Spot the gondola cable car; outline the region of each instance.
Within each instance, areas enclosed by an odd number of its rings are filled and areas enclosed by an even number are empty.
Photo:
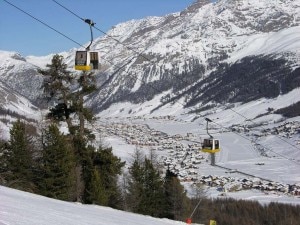
[[[202,147],[201,151],[204,152],[210,153],[212,154],[220,151],[220,141],[218,139],[214,139],[214,137],[209,133],[208,128],[208,123],[213,121],[208,118],[205,118],[205,119],[207,122],[207,127],[206,125],[207,133],[209,136],[209,138],[208,139],[204,139],[203,144],[202,142]]]
[[[75,61],[75,70],[86,71],[95,70],[99,69],[99,59],[98,52],[91,52],[90,49],[91,44],[92,46],[93,40],[93,33],[92,28],[95,24],[92,20],[88,19],[85,19],[84,22],[87,22],[85,23],[89,24],[91,36],[91,40],[89,45],[87,46],[85,50],[77,51],[76,50]]]

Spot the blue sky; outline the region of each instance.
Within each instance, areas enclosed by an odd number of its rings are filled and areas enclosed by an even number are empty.
[[[74,47],[80,47],[63,36],[62,36],[15,8],[8,4],[4,0],[0,0],[0,50],[15,51],[20,53],[24,56],[33,55],[39,56],[66,51]],[[133,19],[143,18],[147,16],[162,16],[171,13],[181,11],[196,0],[55,0],[81,17],[91,19],[95,22],[97,27],[106,32],[114,25]],[[90,39],[89,26],[82,21],[58,5],[52,0],[6,0],[66,35],[82,45],[88,43]],[[94,29],[94,38],[103,34]]]

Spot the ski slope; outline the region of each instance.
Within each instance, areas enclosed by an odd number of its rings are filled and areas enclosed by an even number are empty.
[[[29,193],[16,190],[0,186],[0,224],[3,225],[81,225],[85,224],[90,225],[164,225],[182,225],[186,223],[163,219],[159,219],[155,218],[112,209],[107,207],[103,207],[94,205],[82,205],[82,204],[66,202],[52,199]]]

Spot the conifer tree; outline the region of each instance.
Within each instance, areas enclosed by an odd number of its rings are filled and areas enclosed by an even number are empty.
[[[163,217],[164,215],[165,197],[164,199],[163,183],[158,170],[154,167],[150,159],[145,158],[142,164],[136,154],[136,158],[133,163],[129,170],[130,179],[128,183],[128,187],[127,192],[128,192],[127,199],[128,205],[131,205],[130,210],[134,212],[152,216],[157,217]]]
[[[57,121],[66,121],[70,130],[72,126],[70,115],[75,112],[74,111],[70,102],[70,92],[71,94],[70,88],[73,81],[73,76],[71,76],[71,72],[67,70],[67,65],[63,61],[63,57],[57,54],[53,56],[51,64],[46,64],[47,70],[39,70],[39,74],[40,73],[45,76],[44,82],[42,87],[44,91],[46,99],[55,103],[54,107],[50,109],[50,114],[49,112],[48,117]]]
[[[18,120],[12,124],[13,126],[10,131],[10,139],[8,144],[7,153],[7,181],[9,186],[23,190],[32,191],[35,189],[33,182],[33,166],[34,168],[33,159],[33,151],[34,147],[30,138],[26,133],[26,127],[24,123]]]
[[[165,210],[166,214],[165,216],[170,219],[178,220],[182,220],[188,217],[187,213],[189,212],[190,208],[190,201],[185,192],[184,187],[180,184],[180,180],[178,179],[177,175],[172,172],[168,169],[165,176],[164,183],[164,189],[166,201]]]
[[[48,113],[48,118],[50,118],[56,122],[63,121],[67,122],[69,133],[69,140],[73,147],[73,151],[76,158],[76,167],[75,171],[76,181],[76,191],[77,201],[81,201],[81,200],[89,202],[89,195],[91,194],[89,188],[93,171],[91,159],[91,152],[90,148],[87,144],[92,136],[88,130],[84,128],[85,120],[92,121],[93,116],[90,110],[86,109],[83,104],[84,104],[83,99],[86,94],[91,93],[92,88],[88,88],[91,86],[95,86],[94,83],[90,86],[92,74],[84,72],[82,74],[78,79],[78,92],[73,92],[70,87],[73,83],[74,79],[70,71],[67,70],[67,65],[63,61],[63,56],[55,55],[52,60],[52,63],[48,65],[46,70],[40,70],[39,72],[45,76],[43,87],[47,99],[51,100],[55,103],[54,107],[50,109],[50,113]],[[77,115],[79,120],[79,125],[75,125],[72,120],[72,115]],[[85,76],[91,78],[86,80]]]
[[[156,217],[163,217],[164,215],[164,209],[165,201],[163,187],[163,182],[159,172],[153,165],[150,159],[145,158],[143,172],[144,191],[143,196],[140,207],[139,209],[140,213],[150,215]]]
[[[42,176],[39,182],[40,193],[48,197],[54,198],[62,200],[75,200],[73,195],[75,184],[75,162],[73,153],[70,145],[67,141],[66,137],[62,134],[60,132],[56,124],[52,124],[44,131],[43,138],[43,143],[42,156],[40,170]]]
[[[128,208],[128,210],[133,212],[137,212],[139,211],[139,207],[141,203],[143,194],[143,165],[141,151],[137,150],[136,150],[134,156],[134,160],[132,164],[129,168],[128,180],[126,185],[125,187],[125,191],[126,195],[125,196]]]
[[[0,140],[0,185],[6,185],[6,178],[8,170],[7,164],[8,158],[7,159],[8,147],[8,143],[6,141],[2,140]]]
[[[90,188],[90,192],[91,194],[89,195],[90,199],[89,198],[90,203],[106,206],[108,201],[108,196],[103,185],[103,183],[100,177],[99,171],[94,167],[93,173],[91,179]]]
[[[92,123],[94,120],[94,116],[91,109],[84,107],[84,98],[85,96],[90,94],[96,90],[95,81],[95,77],[94,79],[93,73],[88,73],[84,71],[83,71],[81,75],[77,81],[78,81],[79,88],[78,88],[77,92],[72,95],[72,104],[74,107],[75,113],[77,114],[79,121],[79,133],[81,137],[85,136],[89,138],[95,138],[92,136],[90,136],[90,132],[85,128],[85,121]]]
[[[120,188],[118,186],[118,176],[121,174],[122,168],[125,164],[125,162],[122,162],[120,158],[115,156],[112,151],[112,148],[104,148],[100,146],[97,151],[94,151],[92,157],[94,166],[97,170],[99,175],[99,188],[101,188],[101,191],[104,196],[100,202],[101,205],[109,206],[115,208],[121,208],[122,202],[122,197]]]
[[[76,136],[76,143],[75,148],[75,149],[81,154],[77,155],[77,165],[80,169],[80,174],[82,178],[83,184],[83,189],[80,197],[82,198],[82,202],[86,204],[90,204],[94,203],[99,200],[94,197],[99,193],[99,188],[101,188],[94,184],[96,181],[92,180],[96,177],[98,180],[98,175],[95,171],[94,164],[93,166],[92,154],[95,150],[94,146],[89,145],[87,146],[84,140],[80,139],[77,139],[78,138],[80,137]],[[80,156],[79,160],[78,156]],[[81,148],[79,147],[82,146]]]

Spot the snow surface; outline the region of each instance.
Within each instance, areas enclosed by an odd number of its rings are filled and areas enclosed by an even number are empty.
[[[85,224],[92,225],[154,225],[152,224],[161,225],[168,225],[175,224],[182,225],[186,223],[165,219],[159,219],[148,216],[140,215],[104,207],[93,205],[84,205],[77,203],[73,203],[56,200],[37,195],[0,186],[0,224],[5,225],[81,225]]]
[[[247,56],[265,54],[269,54],[287,52],[294,52],[300,56],[300,26],[296,26],[298,27],[293,27],[282,30],[278,32],[258,34],[246,37],[236,38],[239,39],[244,39],[243,41],[244,43],[239,46],[239,50],[233,53],[228,62],[234,62]]]
[[[33,67],[33,65],[32,65],[26,61],[26,59],[20,54],[16,52],[12,52],[0,50],[0,69],[1,73],[2,71],[6,72],[10,70],[11,73],[17,73],[23,71],[25,71]]]

